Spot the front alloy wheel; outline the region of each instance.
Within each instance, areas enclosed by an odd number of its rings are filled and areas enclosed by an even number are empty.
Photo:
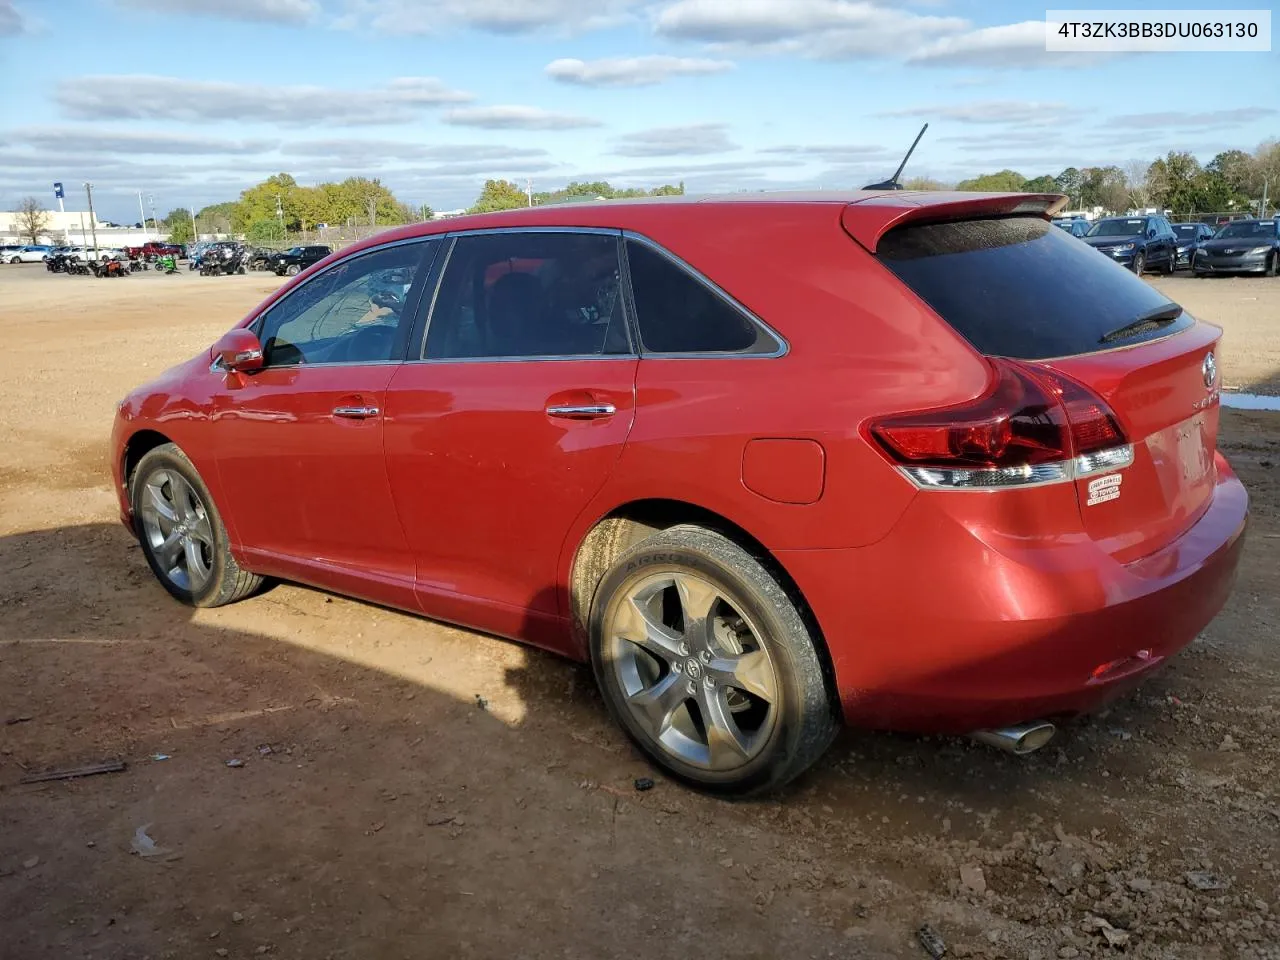
[[[148,550],[166,579],[180,590],[198,594],[208,582],[212,571],[214,544],[212,527],[205,505],[191,485],[177,471],[160,468],[148,475],[143,482],[139,515]]]

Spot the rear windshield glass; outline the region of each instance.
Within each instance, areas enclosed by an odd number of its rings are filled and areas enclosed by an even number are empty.
[[[1274,221],[1244,221],[1226,225],[1217,233],[1216,238],[1221,239],[1239,238],[1262,239],[1268,239],[1274,236],[1276,232]]]
[[[1172,323],[1135,323],[1143,318],[1175,307],[1166,297],[1106,256],[1037,217],[983,219],[929,224],[909,224],[890,231],[881,239],[876,253],[881,262],[983,354],[1021,359],[1041,359],[1094,352],[1165,336],[1191,325],[1194,320],[1185,313]],[[1130,333],[1117,337],[1116,332],[1134,325]]]

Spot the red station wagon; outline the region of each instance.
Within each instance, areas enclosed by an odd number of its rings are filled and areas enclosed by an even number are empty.
[[[800,773],[821,755],[840,724],[972,735],[1019,753],[1044,745],[1057,717],[1086,711],[1134,684],[1191,641],[1227,600],[1247,520],[1247,494],[1216,447],[1220,381],[1214,355],[1221,333],[1049,223],[1062,197],[896,192],[635,202],[539,208],[404,227],[330,256],[286,285],[215,345],[123,400],[114,429],[114,472],[122,513],[160,582],[182,602],[211,607],[249,596],[266,577],[300,581],[589,660],[616,721],[652,760],[681,781],[722,793],[768,789]]]

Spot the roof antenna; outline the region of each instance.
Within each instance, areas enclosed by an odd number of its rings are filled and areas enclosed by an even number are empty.
[[[904,157],[903,161],[889,180],[867,185],[862,189],[871,191],[882,190],[901,190],[906,189],[897,181],[919,142],[928,128],[928,123],[925,123]]]

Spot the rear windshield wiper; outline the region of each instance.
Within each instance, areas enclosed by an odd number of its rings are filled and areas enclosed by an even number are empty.
[[[1183,313],[1182,307],[1172,303],[1141,315],[1128,324],[1104,334],[1099,340],[1100,344],[1105,344],[1139,335],[1159,328],[1175,322]]]

